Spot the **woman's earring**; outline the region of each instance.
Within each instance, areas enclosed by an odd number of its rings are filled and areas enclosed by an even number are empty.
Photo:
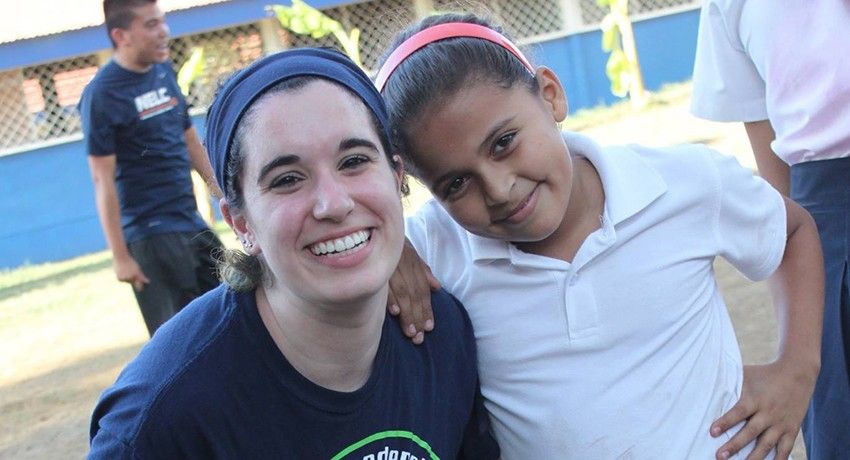
[[[243,240],[242,243],[246,251],[251,251],[249,250],[253,249],[253,243],[247,240]]]

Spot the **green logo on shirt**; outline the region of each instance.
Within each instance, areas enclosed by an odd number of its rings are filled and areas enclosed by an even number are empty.
[[[374,434],[347,447],[330,459],[333,460],[342,460],[347,456],[359,450],[364,453],[362,457],[363,460],[440,460],[427,443],[412,432],[396,430],[391,430]],[[374,446],[382,450],[371,453],[365,453],[369,445],[390,438],[406,439],[411,441],[421,448],[422,452],[412,452],[405,450],[392,450],[388,447],[380,446]]]

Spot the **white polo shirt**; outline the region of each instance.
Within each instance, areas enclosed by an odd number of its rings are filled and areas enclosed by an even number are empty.
[[[786,231],[784,204],[778,193],[731,158],[697,145],[655,150],[635,146],[602,150],[585,136],[564,134],[571,152],[588,157],[600,173],[606,197],[602,228],[589,235],[571,263],[527,253],[506,242],[474,236],[460,227],[432,200],[407,220],[407,235],[445,287],[464,303],[473,322],[478,348],[482,390],[505,459],[598,459],[631,458],[709,459],[730,436],[710,438],[709,424],[732,406],[740,395],[743,365],[730,319],[713,276],[713,259],[720,254],[753,280],[769,276],[782,260]]]
[[[771,145],[774,152],[788,164],[850,156],[850,29],[850,3],[846,0],[783,0],[705,0],[702,9],[694,72],[692,111],[696,116],[718,121],[756,121],[769,119],[776,133],[776,138]]]

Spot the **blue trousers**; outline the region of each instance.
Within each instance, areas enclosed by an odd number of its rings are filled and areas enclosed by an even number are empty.
[[[791,167],[791,198],[807,209],[816,221],[822,244],[825,266],[825,304],[823,330],[821,370],[802,429],[809,459],[850,459],[850,269],[850,190],[850,158],[805,162]]]

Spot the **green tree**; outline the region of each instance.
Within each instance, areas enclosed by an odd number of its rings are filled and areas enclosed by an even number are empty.
[[[343,50],[354,62],[363,68],[359,49],[360,29],[354,28],[349,32],[337,21],[327,16],[319,10],[312,7],[301,0],[292,0],[292,6],[272,5],[268,7],[272,10],[283,27],[297,34],[310,36],[316,39],[332,34],[342,46]]]
[[[641,107],[645,105],[647,99],[639,64],[631,22],[628,13],[628,0],[597,0],[597,3],[601,6],[610,8],[608,14],[603,18],[601,26],[602,34],[602,49],[610,54],[606,66],[606,73],[611,83],[611,92],[618,97],[630,96],[633,107]]]
[[[205,69],[204,48],[199,46],[193,47],[191,55],[180,68],[177,74],[177,78],[178,84],[184,96],[188,96],[190,91],[191,85],[198,77],[202,75]]]

